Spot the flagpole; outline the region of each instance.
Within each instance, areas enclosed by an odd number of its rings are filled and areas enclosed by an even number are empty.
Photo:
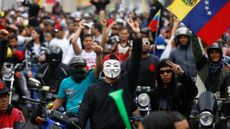
[[[162,12],[161,8],[160,10],[159,8],[160,11],[159,20],[157,24],[157,27],[159,27],[160,23]],[[156,38],[160,28],[158,28],[156,31],[155,38]]]
[[[161,29],[159,28],[161,19],[162,11],[160,8],[158,11],[160,10],[159,20],[157,24],[157,28],[155,33],[154,42],[156,47],[155,48],[157,47],[156,43],[156,39],[159,31]],[[156,49],[154,52],[155,54]]]

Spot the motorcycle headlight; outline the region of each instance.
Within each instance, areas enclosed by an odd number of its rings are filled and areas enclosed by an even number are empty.
[[[205,111],[201,113],[200,116],[199,120],[202,126],[208,127],[208,126],[212,125],[212,124],[214,120],[214,116],[212,115],[213,114],[207,111]]]
[[[42,86],[42,91],[46,91],[46,92],[50,91],[50,87],[48,86]]]
[[[148,94],[144,93],[140,93],[142,94],[138,95],[137,100],[138,100],[138,104],[141,106],[145,107],[146,106],[150,103],[150,99]]]

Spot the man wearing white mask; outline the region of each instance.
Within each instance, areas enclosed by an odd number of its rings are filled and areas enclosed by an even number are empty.
[[[127,21],[133,31],[135,35],[132,52],[131,59],[127,72],[121,72],[121,66],[120,57],[115,54],[110,54],[105,56],[103,62],[104,62],[103,67],[103,71],[105,76],[103,80],[97,83],[93,84],[93,86],[88,89],[85,94],[82,103],[81,103],[78,115],[79,123],[78,123],[81,128],[84,128],[88,118],[90,121],[91,128],[96,129],[124,129],[125,127],[116,105],[112,98],[109,95],[110,93],[120,89],[124,90],[123,96],[123,100],[127,111],[128,116],[132,116],[132,114],[138,114],[137,106],[133,103],[133,93],[136,87],[136,83],[138,76],[140,65],[142,45],[142,41],[140,33],[139,22]]]

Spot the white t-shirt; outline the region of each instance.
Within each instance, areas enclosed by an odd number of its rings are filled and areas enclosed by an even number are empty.
[[[71,48],[70,49],[70,44],[68,40],[66,39],[61,39],[55,38],[51,40],[50,45],[57,45],[62,49],[63,53],[62,59],[62,63],[64,63],[64,59],[67,57],[67,53]]]
[[[94,36],[94,40],[100,43],[102,42],[102,35],[100,35],[97,37]]]
[[[75,56],[77,55],[74,53],[74,52],[72,44],[69,46],[69,49],[67,53],[67,55],[63,61],[63,63],[68,65],[71,59]],[[78,40],[76,42],[80,49],[82,49],[82,46],[80,38],[78,38]],[[72,39],[74,35],[72,34],[70,37],[70,41]]]
[[[42,45],[34,43],[34,52],[37,58],[40,54],[40,49],[41,51],[40,46]]]
[[[94,51],[88,52],[87,53],[84,49],[81,54],[82,57],[86,60],[88,68],[91,69],[95,68],[96,66],[96,53]]]
[[[67,55],[63,61],[63,63],[68,65],[71,59],[75,56],[77,55],[74,53],[74,52],[72,44],[69,46],[69,49],[67,53]],[[81,50],[82,48],[81,43],[80,46],[78,42],[79,47],[80,47]]]

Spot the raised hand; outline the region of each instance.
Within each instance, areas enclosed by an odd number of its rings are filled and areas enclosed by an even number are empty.
[[[5,29],[0,29],[0,38],[3,39],[1,38],[6,38],[8,36],[9,32]]]
[[[103,52],[103,48],[95,42],[94,42],[91,47],[94,52],[98,55],[102,53]]]
[[[106,27],[107,23],[106,19],[101,19],[100,22],[101,25],[105,27]]]
[[[85,23],[85,20],[83,20],[79,22],[79,29],[83,29],[84,27],[83,23]]]
[[[167,59],[166,63],[171,66],[173,71],[178,75],[183,75],[184,71],[181,67],[180,65],[176,64],[175,64],[172,62],[168,60]]]
[[[135,33],[140,33],[140,27],[138,21],[133,21],[132,18],[130,18],[127,20],[126,21],[128,24],[132,29]]]

